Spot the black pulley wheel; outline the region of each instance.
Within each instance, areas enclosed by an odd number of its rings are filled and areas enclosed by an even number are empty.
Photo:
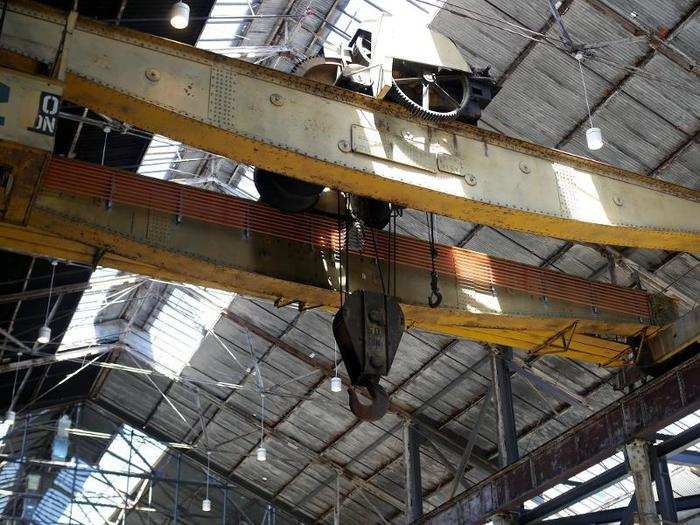
[[[313,208],[318,201],[324,187],[319,185],[295,179],[255,167],[254,174],[254,182],[261,201],[276,209],[288,213],[302,212]]]
[[[350,205],[353,216],[361,221],[364,226],[376,229],[383,229],[389,223],[391,216],[391,209],[389,204],[375,199],[353,195],[350,195]]]

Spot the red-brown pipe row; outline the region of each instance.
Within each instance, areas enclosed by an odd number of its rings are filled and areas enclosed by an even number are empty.
[[[259,203],[91,164],[55,157],[50,161],[42,180],[42,186],[47,189],[145,208],[214,224],[287,239],[337,251],[345,236],[336,219],[306,213],[296,214],[292,221],[288,215]],[[649,321],[650,317],[649,297],[646,293],[609,284],[594,282],[554,271],[530,266],[455,247],[437,245],[436,269],[441,276],[453,276],[460,286],[489,294],[493,287],[503,287],[534,295],[637,316]],[[399,235],[396,241],[396,264],[428,270],[432,269],[429,245],[424,241]],[[384,232],[375,232],[378,259],[388,260],[389,236]],[[374,243],[366,240],[360,254],[375,257]]]

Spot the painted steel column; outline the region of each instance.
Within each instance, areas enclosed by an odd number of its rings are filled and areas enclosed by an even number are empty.
[[[491,362],[493,381],[495,407],[497,422],[497,439],[499,455],[499,465],[504,468],[519,459],[516,428],[512,399],[511,377],[509,365],[512,361],[513,355],[512,347],[495,346],[491,355]]]
[[[664,522],[674,523],[678,522],[677,512],[668,467],[667,461],[665,457],[655,457],[657,454],[653,454],[651,465],[658,498],[658,505],[661,516]]]
[[[511,378],[510,369],[513,359],[513,349],[508,347],[497,346],[492,348],[491,359],[495,410],[497,422],[497,439],[499,455],[499,463],[502,468],[507,466],[519,459],[519,454],[517,442],[517,436],[512,398]],[[492,521],[494,525],[514,525],[518,523],[517,513],[501,513],[494,516]]]
[[[629,465],[634,480],[636,501],[639,517],[639,521],[640,525],[658,525],[660,522],[657,514],[654,495],[652,486],[651,455],[649,442],[644,440],[636,439],[627,444],[626,448]]]
[[[405,420],[403,428],[404,454],[406,481],[406,519],[407,523],[412,523],[421,517],[423,513],[422,490],[421,470],[420,461],[420,439],[416,427],[411,421]]]
[[[179,499],[179,489],[181,473],[181,452],[178,452],[176,459],[177,463],[176,472],[176,478],[175,482],[173,514],[173,524],[177,525],[178,521]]]

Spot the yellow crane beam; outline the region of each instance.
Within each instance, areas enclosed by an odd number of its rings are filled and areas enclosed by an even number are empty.
[[[47,156],[44,152],[0,140],[0,157],[9,169],[12,182],[0,195],[0,248],[109,267],[171,281],[193,283],[276,300],[279,304],[298,303],[304,307],[338,308],[340,287],[381,291],[391,265],[381,247],[378,254],[367,240],[363,249],[351,251],[341,273],[338,254],[342,239],[336,220],[302,213],[291,223],[288,217],[257,203],[88,164]],[[430,273],[428,245],[402,236],[397,239],[396,294],[403,306],[408,326],[516,348],[535,353],[552,353],[606,366],[619,366],[629,358],[629,345],[591,334],[630,336],[646,330],[649,336],[674,316],[667,303],[647,294],[528,266],[453,247],[438,246],[439,284],[445,300],[437,309],[428,305]],[[31,210],[21,222],[6,213],[30,199]],[[24,189],[38,179],[37,166],[45,170],[32,196]],[[387,247],[385,234],[375,231],[379,245]]]
[[[8,65],[18,67],[28,58],[49,64],[57,60],[56,72],[66,71],[64,99],[142,128],[239,161],[345,191],[487,225],[580,241],[681,251],[700,251],[700,193],[587,159],[465,125],[426,122],[416,118],[397,105],[225,57],[149,35],[73,17],[27,1],[10,0],[0,48],[20,56]]]

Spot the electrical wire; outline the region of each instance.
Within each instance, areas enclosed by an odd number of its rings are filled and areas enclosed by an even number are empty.
[[[592,117],[590,103],[589,104],[587,89],[584,75],[582,65],[582,59],[578,58],[577,60],[580,72],[582,85],[583,87],[584,97],[588,113],[590,125],[591,129],[594,127]]]
[[[48,294],[48,298],[46,308],[45,325],[48,325],[49,319],[49,315],[51,300],[52,293],[54,285],[55,272],[58,261],[52,259],[51,264],[52,268],[50,280],[50,285]]]

